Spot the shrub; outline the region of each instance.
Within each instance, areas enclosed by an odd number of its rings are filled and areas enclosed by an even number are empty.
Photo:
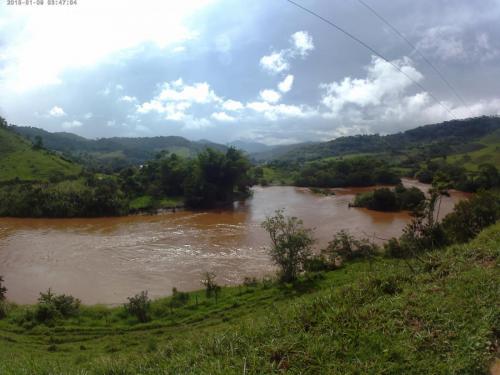
[[[4,301],[0,301],[0,320],[5,318],[6,316],[7,318],[8,310],[8,306],[6,302]]]
[[[175,287],[172,290],[172,296],[170,302],[170,306],[173,307],[179,307],[183,306],[188,303],[190,297],[189,293],[183,292],[178,291]]]
[[[136,295],[133,297],[128,297],[129,302],[124,305],[125,310],[131,315],[135,316],[139,322],[144,323],[150,320],[149,315],[151,304],[147,291],[142,291],[141,293]]]
[[[314,273],[315,272],[325,271],[335,269],[335,264],[332,262],[328,262],[326,258],[322,255],[317,255],[309,258],[305,261],[304,266],[305,271]]]
[[[3,276],[0,276],[0,301],[4,301],[6,298],[6,296],[7,288],[3,285],[4,281]]]
[[[280,267],[281,280],[285,282],[291,282],[295,280],[300,271],[304,269],[304,264],[309,257],[311,252],[311,247],[314,241],[311,230],[303,227],[303,222],[295,217],[285,217],[282,210],[277,210],[274,216],[268,218],[262,223],[262,227],[269,233],[272,244],[269,252],[274,263]]]
[[[41,293],[33,315],[27,315],[27,321],[32,316],[37,323],[48,323],[60,318],[67,318],[78,314],[81,302],[72,296],[63,294],[59,295],[55,295],[50,289],[45,293]]]
[[[64,317],[68,317],[76,315],[79,311],[81,300],[77,299],[70,295],[60,294],[62,295],[55,295],[51,292],[51,288],[45,294],[40,292],[40,296],[38,300],[39,304],[53,305],[56,310]]]
[[[330,264],[335,264],[335,258],[340,257],[344,260],[350,260],[356,258],[370,258],[377,250],[377,246],[366,239],[358,240],[356,239],[345,230],[342,230],[335,234],[333,239],[323,251],[322,249],[322,254]]]
[[[243,283],[244,286],[247,287],[256,287],[258,284],[258,282],[256,278],[254,277],[245,277]]]
[[[215,278],[216,280],[216,274],[213,272],[205,272],[201,281],[202,285],[206,286],[205,287],[206,294],[207,298],[214,296],[216,300],[217,300],[219,292],[220,292],[220,286],[216,283]]]

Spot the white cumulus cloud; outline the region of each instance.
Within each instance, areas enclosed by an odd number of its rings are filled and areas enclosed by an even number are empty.
[[[398,71],[390,64],[378,57],[373,56],[371,63],[367,69],[367,77],[363,79],[346,77],[342,81],[319,85],[326,91],[322,98],[322,102],[330,111],[330,116],[335,116],[346,106],[350,104],[360,107],[375,106],[383,104],[392,99],[397,98],[407,89],[414,84],[406,76]],[[416,81],[420,81],[424,77],[412,65],[411,60],[407,58],[402,59],[391,62],[396,65],[407,75]]]
[[[259,96],[260,94],[260,98],[265,101],[270,103],[274,103],[278,102],[281,98],[281,94],[276,91],[270,89],[266,89],[261,91],[260,90]]]
[[[279,51],[274,51],[268,55],[263,56],[260,60],[260,66],[269,73],[276,74],[290,70],[290,60],[300,57],[304,58],[308,56],[309,52],[314,49],[313,37],[306,31],[299,31],[291,35],[290,40],[290,47]]]
[[[133,102],[137,101],[137,98],[134,96],[124,95],[119,98],[119,101],[128,102],[130,103]]]
[[[222,122],[233,122],[237,119],[235,117],[231,116],[224,112],[214,112],[216,113],[212,113],[211,117],[216,120]]]
[[[313,38],[311,36],[307,31],[299,31],[291,35],[292,42],[294,47],[294,51],[296,51],[300,56],[304,57],[308,55],[314,48]]]
[[[61,107],[57,106],[55,106],[51,108],[48,113],[49,113],[50,116],[55,117],[62,117],[66,115],[65,111]]]
[[[287,77],[282,81],[278,84],[278,88],[282,93],[286,93],[290,91],[293,85],[294,81],[294,76],[292,75],[287,75]]]
[[[244,107],[242,103],[238,101],[229,99],[230,100],[226,100],[222,105],[223,109],[230,111],[237,111],[243,109]]]

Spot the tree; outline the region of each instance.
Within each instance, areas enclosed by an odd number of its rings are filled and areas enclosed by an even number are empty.
[[[36,135],[34,140],[33,147],[33,149],[37,150],[42,149],[43,149],[43,140],[41,136],[40,135]]]
[[[149,314],[151,302],[148,296],[148,291],[142,291],[141,293],[136,295],[133,297],[128,297],[129,302],[123,306],[129,314],[133,315],[142,323],[149,321]]]
[[[4,281],[3,276],[0,276],[0,301],[4,301],[6,298],[6,296],[7,288],[3,285]]]
[[[285,217],[282,210],[277,210],[274,216],[269,217],[260,225],[269,233],[271,240],[271,247],[269,253],[274,263],[280,268],[281,280],[285,282],[291,282],[295,280],[301,270],[303,270],[305,263],[311,254],[311,247],[314,242],[311,230],[304,228],[302,221],[295,217]]]
[[[455,207],[453,212],[447,215],[443,221],[444,229],[451,242],[457,242],[461,243],[466,242],[473,238],[483,229],[490,225],[494,224],[500,217],[500,197],[497,193],[486,191],[477,194],[468,200],[461,201]]]
[[[411,221],[403,230],[403,234],[400,241],[404,244],[406,251],[409,251],[412,255],[416,255],[422,251],[435,249],[444,245],[446,241],[442,225],[435,219],[436,205],[441,196],[441,192],[436,189],[430,189],[431,196],[427,199],[416,209],[412,213],[413,217]]]

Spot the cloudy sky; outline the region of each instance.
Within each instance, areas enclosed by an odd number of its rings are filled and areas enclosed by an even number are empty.
[[[50,131],[70,131],[87,137],[179,135],[192,139],[207,139],[220,142],[244,139],[273,144],[332,139],[339,136],[363,133],[390,133],[429,123],[484,114],[500,114],[500,0],[364,0],[400,30],[447,79],[464,99],[463,104],[416,51],[410,47],[356,0],[296,0],[362,39],[398,66],[404,74],[342,34],[284,0],[148,0],[134,1],[112,0],[79,0],[75,6],[24,6],[0,5],[0,114],[13,124],[42,127]]]

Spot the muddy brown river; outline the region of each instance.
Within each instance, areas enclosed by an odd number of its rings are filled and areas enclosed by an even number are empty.
[[[255,187],[253,197],[243,202],[237,202],[232,209],[197,212],[182,211],[154,216],[137,216],[89,219],[22,219],[0,218],[0,275],[4,276],[9,299],[18,303],[34,303],[40,292],[51,287],[55,292],[72,294],[86,303],[116,304],[125,301],[127,297],[146,289],[153,298],[169,294],[174,286],[184,291],[201,288],[200,278],[203,271],[215,271],[220,284],[233,284],[241,282],[245,276],[263,276],[274,271],[266,252],[268,237],[259,224],[277,209],[285,208],[287,214],[300,217],[308,227],[314,228],[318,248],[325,245],[338,230],[347,229],[357,237],[386,238],[400,235],[403,227],[409,220],[409,213],[385,213],[347,207],[355,194],[370,188],[333,189],[337,195],[325,196],[312,194],[308,189],[289,187]],[[450,197],[443,200],[441,211],[443,215],[451,211],[455,203],[467,195],[453,191]],[[404,184],[416,186],[426,190],[427,186],[407,179]]]

